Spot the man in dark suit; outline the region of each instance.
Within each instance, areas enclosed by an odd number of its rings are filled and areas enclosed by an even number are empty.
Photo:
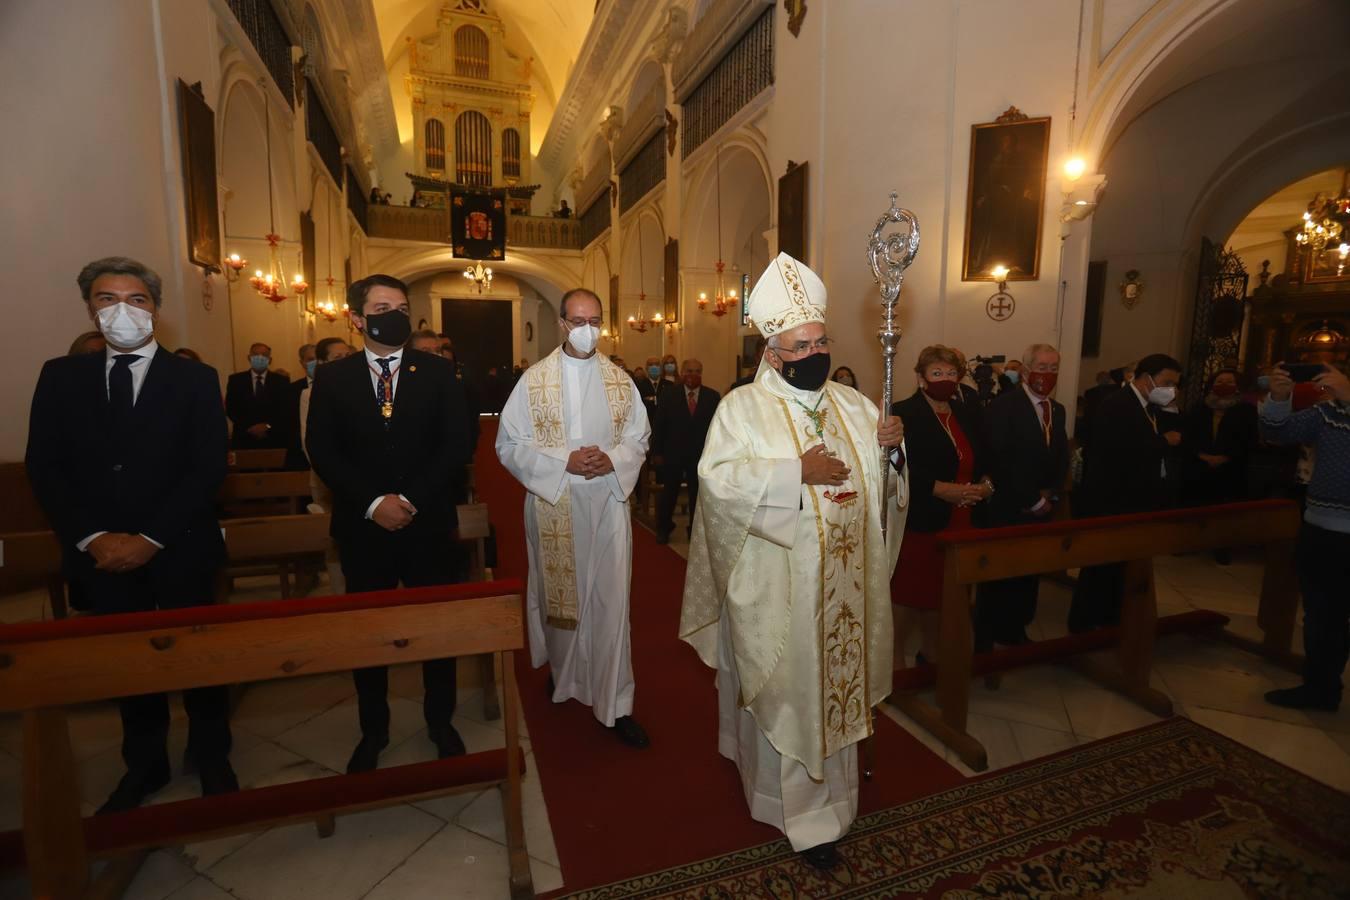
[[[767,345],[765,339],[761,337],[757,339],[756,347],[754,356],[747,374],[736,380],[729,386],[728,393],[736,388],[744,386],[754,381],[757,375],[758,369]]]
[[[987,500],[986,524],[993,527],[1046,522],[1053,512],[1068,469],[1069,455],[1064,406],[1050,397],[1056,386],[1060,355],[1051,344],[1034,344],[1025,351],[1016,381],[997,395],[985,413],[986,440],[991,451],[989,470],[998,491]],[[1013,646],[1029,642],[1025,627],[1034,619],[1039,585],[1038,575],[981,584],[977,592],[975,630],[977,651],[987,652],[996,643]]]
[[[288,442],[286,468],[299,469],[308,468],[308,461],[300,442],[300,411],[301,397],[306,388],[312,387],[313,374],[317,365],[316,344],[306,343],[299,348],[298,355],[302,375],[290,382],[290,389],[287,425]]]
[[[285,378],[269,370],[272,349],[263,343],[256,343],[250,346],[249,369],[232,374],[227,381],[225,404],[227,415],[233,425],[232,446],[238,449],[270,449],[287,447],[290,439],[288,424],[290,420],[292,393],[291,385]]]
[[[698,496],[698,464],[712,419],[720,398],[719,392],[702,385],[703,364],[695,359],[687,359],[682,364],[681,381],[678,385],[666,383],[661,387],[652,439],[653,462],[660,472],[664,488],[659,499],[657,515],[657,542],[665,545],[674,527],[673,514],[681,480],[687,484],[690,520],[692,524]]]
[[[1168,429],[1161,417],[1163,408],[1173,403],[1181,373],[1180,362],[1164,354],[1152,354],[1139,360],[1131,383],[1103,399],[1092,423],[1093,443],[1085,456],[1083,480],[1075,510],[1076,516],[1104,516],[1157,511],[1169,505],[1167,452],[1181,443],[1180,432]],[[1083,568],[1080,572],[1069,611],[1068,630],[1077,633],[1119,623],[1124,568],[1122,563]]]
[[[216,574],[226,557],[213,503],[226,471],[227,438],[216,373],[210,367],[168,353],[153,338],[162,296],[160,276],[134,260],[113,256],[90,263],[77,276],[82,295],[108,346],[105,352],[50,360],[43,367],[33,399],[25,464],[35,492],[63,547],[63,573],[96,614],[122,613],[211,604]],[[166,695],[151,694],[121,700],[122,752],[127,771],[99,813],[132,809],[170,781],[167,739],[170,717]],[[188,753],[199,773],[204,795],[239,789],[229,761],[228,693],[224,686],[184,691],[184,703],[189,719]]]
[[[662,384],[661,376],[662,370],[660,358],[652,356],[647,358],[642,371],[634,380],[645,407],[650,422],[654,423],[656,419],[658,395],[658,386]]]
[[[444,584],[455,581],[453,545],[457,519],[450,473],[468,463],[472,451],[463,393],[446,359],[405,346],[412,331],[406,285],[391,276],[376,274],[352,283],[347,294],[353,322],[365,337],[365,350],[317,369],[307,425],[307,447],[314,470],[333,493],[332,530],[349,593]],[[374,769],[390,735],[386,667],[354,670],[362,737],[347,766],[348,773]],[[424,711],[429,736],[441,758],[465,753],[464,743],[451,723],[456,701],[456,660],[446,659],[423,663]]]

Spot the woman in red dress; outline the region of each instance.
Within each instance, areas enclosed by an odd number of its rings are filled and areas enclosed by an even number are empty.
[[[994,488],[984,473],[987,463],[979,409],[962,401],[958,382],[964,373],[954,349],[936,344],[922,350],[915,368],[918,389],[912,396],[893,405],[892,410],[904,423],[906,464],[909,471],[911,499],[899,558],[891,583],[892,601],[896,606],[896,657],[902,660],[909,634],[917,629],[920,637],[916,663],[935,662],[942,591],[943,557],[937,542],[938,531],[971,527],[975,506],[992,495]]]

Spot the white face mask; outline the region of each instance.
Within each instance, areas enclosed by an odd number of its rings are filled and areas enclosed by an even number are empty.
[[[592,325],[588,325],[577,327],[572,327],[568,333],[568,340],[575,350],[583,355],[591,353],[595,349],[599,334],[599,329]]]
[[[1153,386],[1148,395],[1148,400],[1152,403],[1161,407],[1165,407],[1171,404],[1175,398],[1176,394],[1176,387]]]
[[[110,345],[117,349],[134,349],[144,344],[153,333],[154,327],[153,315],[149,311],[119,302],[99,310],[96,316],[98,327]]]

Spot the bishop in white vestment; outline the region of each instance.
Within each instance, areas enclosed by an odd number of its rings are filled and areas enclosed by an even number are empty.
[[[632,717],[635,685],[631,664],[629,623],[632,541],[629,499],[646,454],[650,432],[646,409],[629,374],[595,351],[603,312],[595,294],[578,288],[562,299],[562,325],[568,336],[563,346],[525,371],[502,410],[495,449],[504,467],[526,487],[524,518],[528,547],[527,627],[533,666],[551,665],[550,695],[555,703],[575,699],[592,707],[596,718],[631,746],[644,747],[649,739]]]
[[[859,779],[856,744],[873,733],[872,710],[891,690],[893,641],[889,585],[903,529],[906,484],[896,474],[904,458],[894,451],[883,471],[881,447],[900,447],[903,429],[894,416],[881,423],[876,405],[854,389],[830,381],[824,286],[812,271],[783,253],[769,265],[749,297],[750,315],[769,343],[754,383],[728,393],[715,414],[699,467],[701,494],[692,534],[679,635],[717,672],[720,752],[738,765],[751,817],[780,828],[809,863],[827,869],[839,862],[835,844],[857,816]],[[881,533],[880,504],[888,504],[888,542]]]

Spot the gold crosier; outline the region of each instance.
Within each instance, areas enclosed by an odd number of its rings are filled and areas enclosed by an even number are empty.
[[[577,594],[574,545],[570,508],[570,487],[565,487],[556,505],[536,495],[533,499],[538,527],[547,623],[552,627],[574,631],[577,626]],[[567,439],[564,417],[560,348],[539,363],[528,368],[525,374],[536,447],[554,450],[567,450]],[[631,378],[608,360],[600,359],[600,369],[613,425],[614,444],[618,444],[632,409]]]

